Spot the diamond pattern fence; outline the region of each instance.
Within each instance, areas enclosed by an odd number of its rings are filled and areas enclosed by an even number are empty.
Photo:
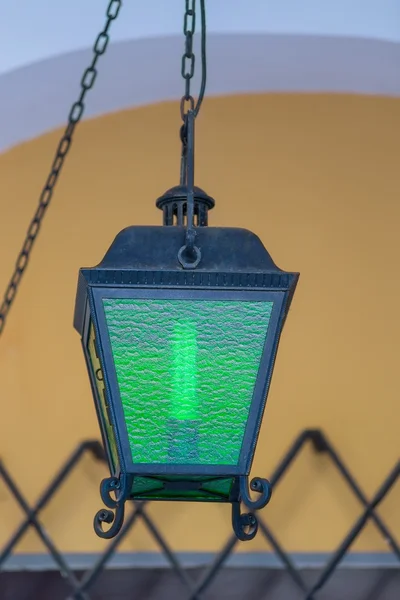
[[[229,557],[233,553],[238,541],[234,535],[230,537],[211,563],[204,571],[200,580],[194,581],[183,567],[157,526],[147,513],[147,502],[137,502],[132,504],[132,509],[119,535],[110,542],[103,553],[88,571],[78,578],[63,555],[47,532],[40,519],[41,512],[52,500],[63,484],[86,454],[90,454],[96,461],[104,461],[105,458],[101,442],[89,440],[80,444],[63,465],[40,497],[35,506],[30,506],[11,474],[4,464],[0,461],[0,477],[25,516],[23,521],[0,551],[0,571],[11,555],[19,542],[29,529],[33,529],[42,541],[63,576],[71,588],[70,598],[76,600],[90,600],[90,590],[123,540],[137,523],[141,519],[163,553],[183,585],[185,591],[182,600],[202,600]],[[264,518],[258,515],[260,531],[269,543],[296,587],[304,594],[304,600],[317,600],[319,591],[324,587],[369,521],[372,521],[386,542],[390,550],[399,561],[400,569],[400,547],[389,527],[378,514],[376,510],[380,504],[388,495],[400,477],[400,461],[396,463],[372,498],[368,498],[363,492],[356,479],[324,433],[317,429],[306,429],[299,435],[281,461],[269,479],[274,489],[284,477],[288,475],[293,464],[306,445],[311,444],[315,452],[326,454],[360,504],[361,514],[329,559],[311,588],[306,584],[301,572],[293,562],[289,553],[285,550]]]

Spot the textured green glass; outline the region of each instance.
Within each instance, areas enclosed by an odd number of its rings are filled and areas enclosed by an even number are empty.
[[[197,343],[196,324],[194,320],[184,320],[175,323],[173,333],[171,340],[172,362],[171,417],[179,420],[196,420],[198,416],[197,412],[199,397],[197,393]]]
[[[196,476],[198,477],[189,477],[182,482],[182,478],[178,477],[152,477],[140,476],[134,478],[134,483],[132,489],[131,497],[137,499],[153,499],[160,500],[164,499],[175,500],[184,500],[186,499],[200,501],[214,501],[228,502],[229,500],[231,487],[233,482],[232,478],[215,478]],[[200,489],[186,490],[183,488],[187,482],[190,484],[197,484]],[[169,482],[175,482],[176,486],[173,490],[167,487]],[[179,481],[183,483],[179,490]]]
[[[119,463],[117,450],[114,432],[108,418],[105,394],[105,389],[100,361],[97,353],[95,341],[95,335],[93,323],[90,323],[89,335],[87,344],[87,348],[90,360],[90,364],[94,380],[96,383],[97,396],[101,414],[109,446],[114,469],[116,469]]]
[[[258,302],[151,299],[104,299],[103,302],[133,462],[137,463],[227,465],[237,465],[258,371],[273,306],[273,302]]]

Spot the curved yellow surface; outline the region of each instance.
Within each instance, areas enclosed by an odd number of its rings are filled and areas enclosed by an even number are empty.
[[[372,495],[399,455],[399,427],[398,376],[400,327],[399,228],[400,219],[399,134],[400,104],[398,100],[341,96],[257,96],[207,99],[197,125],[197,183],[218,200],[210,216],[212,225],[244,226],[257,232],[280,267],[302,273],[281,345],[253,473],[267,476],[299,431],[306,427],[322,427],[337,446],[368,495]],[[153,206],[156,198],[179,179],[179,110],[175,103],[117,113],[83,123],[77,131],[73,147],[46,218],[0,346],[0,454],[32,504],[67,455],[82,438],[98,438],[98,430],[78,334],[71,328],[78,268],[97,264],[118,231],[130,224],[160,224],[162,214]],[[306,450],[277,490],[264,515],[287,548],[294,551],[324,551],[334,548],[361,510],[327,460]],[[0,283],[4,289],[49,167],[60,134],[58,130],[0,155],[1,237]],[[96,551],[104,546],[91,529],[93,514],[102,506],[97,485],[106,472],[104,467],[87,458],[45,511],[42,521],[64,551]],[[216,550],[231,532],[229,506],[154,504],[149,509],[175,550]],[[0,482],[0,543],[4,542],[22,516]],[[397,487],[381,508],[382,516],[400,533],[399,491]],[[141,524],[123,544],[125,550],[151,550],[156,548]],[[359,550],[385,550],[385,546],[371,524],[355,546]],[[34,534],[29,534],[19,546],[20,551],[44,551]],[[242,552],[268,548],[260,535],[253,543],[241,547]]]

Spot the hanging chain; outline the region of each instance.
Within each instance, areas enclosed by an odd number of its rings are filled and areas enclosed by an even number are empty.
[[[198,99],[196,104],[193,96],[191,93],[191,82],[195,73],[195,63],[196,59],[193,48],[194,36],[196,28],[196,0],[185,0],[185,8],[183,30],[185,38],[185,49],[182,57],[181,70],[181,75],[185,82],[185,92],[181,99],[180,106],[180,111],[183,124],[180,130],[180,136],[182,144],[181,165],[181,185],[185,185],[187,178],[186,170],[187,166],[187,117],[189,111],[193,111],[196,118],[198,114],[204,97],[207,73],[206,54],[206,21],[205,0],[200,0],[201,20],[201,46],[202,76],[201,85]]]
[[[107,10],[105,26],[96,39],[93,49],[93,58],[89,67],[85,70],[81,80],[81,90],[78,100],[73,104],[68,117],[68,124],[60,141],[52,164],[50,173],[39,198],[39,205],[29,226],[25,240],[16,262],[15,269],[7,288],[0,309],[0,336],[3,331],[8,313],[14,300],[20,283],[27,266],[33,246],[38,234],[44,216],[52,198],[54,189],[72,142],[72,137],[77,124],[81,120],[85,106],[84,102],[88,91],[93,87],[97,74],[97,62],[100,56],[104,54],[109,42],[109,30],[112,23],[117,17],[122,4],[122,0],[110,0]]]
[[[195,106],[194,99],[191,93],[191,81],[194,75],[195,69],[195,55],[193,51],[193,42],[196,24],[196,0],[185,0],[185,8],[183,32],[185,36],[185,50],[182,57],[181,74],[185,82],[185,94],[182,96],[180,109],[182,121],[185,122],[185,116],[188,110],[194,110]]]

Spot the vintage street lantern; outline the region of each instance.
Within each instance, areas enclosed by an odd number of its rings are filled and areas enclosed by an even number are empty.
[[[195,110],[185,113],[182,132],[183,162],[181,185],[167,191],[156,203],[163,212],[163,226],[131,226],[119,233],[98,267],[80,269],[74,324],[81,337],[111,476],[101,483],[101,497],[106,507],[95,516],[95,530],[100,537],[112,538],[122,527],[125,500],[171,500],[232,503],[232,527],[240,540],[252,539],[258,530],[255,514],[240,514],[241,501],[253,510],[266,506],[271,494],[269,482],[258,478],[248,481],[280,337],[299,275],[278,269],[257,236],[246,229],[208,227],[208,212],[214,205],[214,200],[194,185],[194,128]],[[249,488],[259,494],[256,500],[250,499]],[[110,524],[108,531],[103,529],[104,522]]]

